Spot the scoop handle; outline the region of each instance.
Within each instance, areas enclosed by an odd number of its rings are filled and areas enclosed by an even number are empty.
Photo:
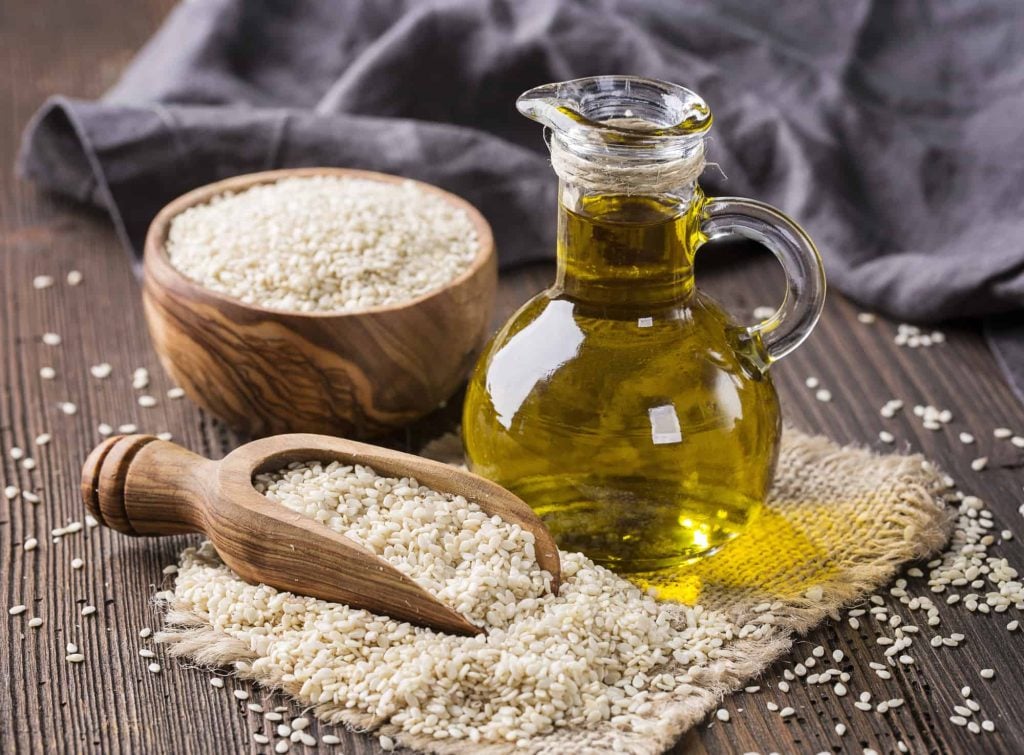
[[[111,436],[94,449],[83,465],[81,487],[83,500],[90,513],[102,524],[125,534],[136,536],[157,536],[204,532],[207,493],[216,475],[217,463],[204,458],[176,444],[160,440],[152,435]]]

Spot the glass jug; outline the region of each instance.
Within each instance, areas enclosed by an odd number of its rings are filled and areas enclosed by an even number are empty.
[[[541,86],[524,93],[517,101],[519,112],[545,125],[552,163],[560,180],[555,285],[531,299],[503,326],[486,347],[469,383],[463,418],[464,441],[471,469],[515,492],[541,516],[562,549],[582,551],[597,562],[621,572],[645,572],[678,565],[714,551],[741,532],[762,504],[773,476],[780,435],[779,407],[767,367],[796,348],[815,326],[824,301],[825,281],[820,258],[810,238],[791,220],[771,207],[749,199],[704,197],[696,181],[704,166],[704,140],[713,119],[707,106],[697,94],[674,84],[632,77],[603,76]],[[693,257],[706,241],[737,236],[757,240],[775,254],[788,276],[788,290],[780,309],[765,321],[748,327],[733,322],[714,300],[696,290]]]

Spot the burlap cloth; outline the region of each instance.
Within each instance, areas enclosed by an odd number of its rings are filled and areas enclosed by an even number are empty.
[[[531,740],[530,752],[575,753],[657,753],[671,746],[686,730],[702,720],[724,695],[745,685],[792,645],[794,637],[887,582],[904,562],[926,557],[944,545],[952,522],[942,502],[943,481],[940,474],[918,456],[880,455],[787,428],[784,434],[777,477],[767,506],[748,532],[715,555],[655,585],[661,597],[684,601],[674,606],[682,625],[690,627],[726,616],[737,628],[712,660],[700,667],[688,666],[691,683],[680,687],[667,702],[654,706],[647,716],[650,726],[643,732],[622,730],[607,722],[580,729],[563,729]],[[201,664],[232,666],[239,675],[290,695],[327,721],[387,734],[407,747],[438,753],[491,753],[524,752],[512,744],[484,746],[466,741],[439,740],[405,734],[389,723],[372,720],[364,713],[330,704],[314,705],[292,678],[253,671],[252,662],[258,659],[245,632],[228,634],[212,627],[207,617],[173,594],[167,596],[166,628],[156,639],[168,643],[170,654],[187,657]],[[224,567],[208,547],[184,553],[180,569]],[[770,623],[757,637],[741,637],[739,629],[745,625]],[[430,449],[434,458],[451,453],[452,446],[443,443]],[[672,660],[664,671],[678,674],[686,670]],[[273,632],[273,627],[260,627],[260,633]]]

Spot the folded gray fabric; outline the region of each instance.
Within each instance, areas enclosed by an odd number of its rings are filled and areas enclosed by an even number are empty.
[[[47,188],[108,208],[127,247],[139,253],[148,223],[162,204],[192,187],[230,175],[279,167],[330,165],[375,169],[422,179],[459,193],[479,207],[494,227],[503,266],[552,257],[556,184],[535,125],[517,115],[513,104],[518,93],[539,83],[597,74],[635,74],[680,82],[704,95],[716,118],[709,155],[729,177],[708,171],[703,184],[712,192],[749,196],[774,203],[803,223],[822,249],[831,282],[863,305],[902,319],[928,321],[1014,312],[1024,305],[1024,23],[1024,5],[1016,0],[856,1],[750,3],[743,0],[479,0],[459,2],[432,0],[196,0],[179,5],[117,84],[99,103],[53,97],[26,129],[19,170]],[[1011,344],[999,353],[1017,388],[1024,385],[1024,322],[1003,317],[995,344]]]

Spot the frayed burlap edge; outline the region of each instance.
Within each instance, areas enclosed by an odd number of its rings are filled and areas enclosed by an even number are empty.
[[[858,544],[854,563],[821,584],[821,599],[797,596],[771,612],[772,631],[760,639],[738,639],[723,647],[721,656],[704,666],[690,669],[691,682],[681,699],[671,699],[651,710],[652,729],[641,733],[619,730],[609,723],[586,730],[562,729],[533,740],[528,752],[631,753],[642,755],[660,752],[672,746],[684,732],[703,719],[724,696],[744,686],[792,647],[795,637],[890,581],[901,565],[933,554],[946,543],[953,519],[942,503],[943,481],[938,471],[928,468],[920,455],[878,455],[858,447],[841,447],[826,438],[786,428],[780,465],[780,481],[769,500],[769,509],[787,494],[786,486],[801,483],[786,480],[785,465],[817,469],[832,475],[854,474],[862,476],[869,467],[873,478],[893,483],[893,501],[866,543]],[[170,655],[184,657],[204,666],[233,666],[238,676],[283,692],[306,704],[300,694],[301,684],[278,672],[253,672],[251,663],[258,657],[247,644],[207,624],[204,617],[175,605],[173,600],[166,605],[165,628],[155,639],[166,644]],[[386,734],[408,748],[445,755],[502,755],[525,750],[512,744],[483,745],[462,740],[452,741],[410,735],[372,716],[328,703],[310,707],[319,719],[357,731]],[[738,626],[759,621],[759,613],[753,610],[757,596],[746,594],[739,597],[713,592],[702,597],[702,604],[728,615]]]

